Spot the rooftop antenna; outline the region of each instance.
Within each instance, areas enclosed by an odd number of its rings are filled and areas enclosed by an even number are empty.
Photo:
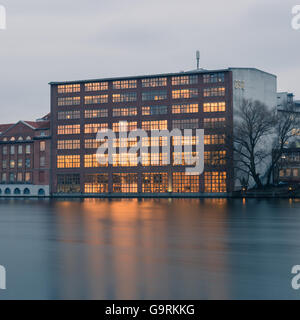
[[[200,68],[200,52],[198,49],[196,52],[197,66],[197,70],[201,69]]]

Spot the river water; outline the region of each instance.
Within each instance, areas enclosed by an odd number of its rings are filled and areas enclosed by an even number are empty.
[[[6,268],[7,290],[0,290],[0,299],[300,299],[300,292],[293,289],[291,285],[292,275],[291,270],[294,265],[300,265],[300,200],[212,199],[155,199],[139,200],[135,199],[111,200],[92,199],[58,200],[1,200],[0,201],[0,264]]]

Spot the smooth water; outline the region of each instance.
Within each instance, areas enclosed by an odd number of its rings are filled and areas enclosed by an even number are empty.
[[[98,200],[93,199],[77,200],[2,200],[0,202],[0,265],[5,266],[7,274],[7,290],[0,290],[0,299],[220,299],[300,299],[300,291],[293,290],[291,286],[292,275],[291,270],[293,265],[300,264],[300,200],[255,200],[198,199]]]

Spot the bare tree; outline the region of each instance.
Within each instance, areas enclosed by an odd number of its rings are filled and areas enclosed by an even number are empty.
[[[275,122],[274,113],[270,110],[262,103],[258,101],[246,100],[244,99],[241,104],[235,115],[235,120],[233,137],[234,159],[234,166],[247,177],[247,175],[252,177],[258,188],[262,188],[263,186],[261,165],[266,159],[270,155],[271,149],[268,141],[274,129]]]
[[[275,111],[274,118],[276,122],[274,129],[274,139],[272,145],[272,150],[273,150],[271,159],[268,167],[266,177],[267,175],[267,180],[266,184],[268,187],[271,183],[271,180],[274,169],[277,165],[283,154],[284,150],[293,138],[295,134],[294,130],[300,127],[300,122],[299,111],[298,114],[295,110],[295,104],[286,103],[281,110]]]

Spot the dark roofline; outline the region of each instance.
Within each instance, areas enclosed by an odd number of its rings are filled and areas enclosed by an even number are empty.
[[[261,72],[270,75],[274,77],[278,77],[276,75],[266,72],[256,68],[249,68],[245,67],[241,68],[235,67],[229,67],[231,68],[224,69],[220,69],[210,70],[202,69],[196,70],[184,71],[173,73],[163,73],[159,74],[143,75],[130,76],[118,77],[102,78],[83,80],[63,81],[59,81],[49,82],[49,85],[70,84],[86,83],[93,82],[101,82],[110,81],[125,80],[142,79],[146,78],[165,77],[175,76],[186,75],[203,74],[208,73],[225,72],[229,72],[235,69],[250,70]]]
[[[227,72],[231,70],[227,69],[209,70],[202,69],[197,70],[185,71],[174,73],[165,73],[159,74],[143,75],[131,76],[119,77],[103,78],[93,79],[83,80],[65,81],[49,82],[49,85],[68,84],[75,84],[82,83],[97,82],[102,81],[100,82],[110,81],[125,80],[142,79],[146,78],[165,77],[176,76],[185,75],[202,74],[206,73],[223,72]]]

